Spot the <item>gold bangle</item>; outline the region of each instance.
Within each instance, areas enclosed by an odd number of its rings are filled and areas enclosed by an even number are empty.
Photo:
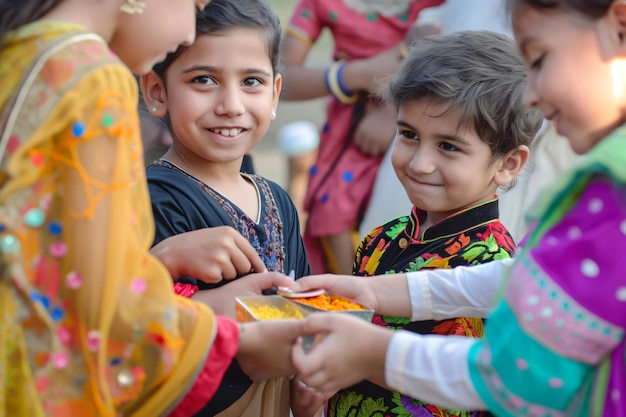
[[[329,92],[332,95],[340,101],[345,104],[354,104],[358,99],[358,94],[353,92],[350,96],[344,92],[340,85],[339,74],[340,70],[345,63],[346,62],[340,61],[334,63],[327,69],[326,74],[326,85]]]

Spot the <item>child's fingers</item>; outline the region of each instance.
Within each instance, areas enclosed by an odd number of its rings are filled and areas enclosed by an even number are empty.
[[[312,289],[327,288],[333,285],[336,279],[336,276],[330,275],[315,275],[301,278],[294,283],[292,289],[297,292],[303,292]]]
[[[259,293],[264,290],[270,289],[271,287],[290,286],[294,280],[283,274],[276,272],[268,272],[261,274],[255,275],[254,283],[257,287]]]
[[[298,340],[291,349],[291,358],[294,366],[297,372],[297,378],[308,387],[320,392],[331,391],[331,390],[322,389],[320,384],[324,381],[325,370],[327,362],[324,358],[327,358],[327,349],[323,341],[317,344],[307,351],[304,350],[301,339]],[[314,322],[315,328],[325,328],[328,326],[317,326]],[[309,329],[305,329],[305,333],[308,333]],[[304,327],[306,328],[306,322]],[[320,313],[319,315],[324,315]]]
[[[332,375],[328,374],[326,370],[322,369],[306,377],[302,382],[312,389],[319,393],[326,392],[331,392],[336,391],[341,387],[337,385],[338,382]],[[318,399],[323,402],[323,396]]]
[[[307,334],[330,333],[336,331],[342,327],[349,326],[353,323],[357,325],[362,323],[362,319],[347,315],[340,315],[332,313],[318,313],[307,316],[303,328]],[[322,340],[321,344],[324,344]]]
[[[298,338],[291,351],[291,359],[297,372],[298,377],[305,376],[309,374],[313,364],[307,361],[307,353],[304,351],[301,338]]]
[[[191,263],[185,271],[187,274],[207,283],[213,283],[220,282],[221,280],[230,276],[234,273],[234,268],[227,263],[222,263],[218,262],[213,258],[208,259],[202,258],[196,261],[192,266]],[[231,268],[230,272],[226,269]]]
[[[235,240],[235,243],[241,254],[246,258],[246,262],[250,263],[250,267],[247,271],[240,270],[241,273],[247,273],[252,271],[258,273],[267,272],[267,268],[255,249],[252,246],[249,241],[239,234]]]
[[[230,279],[234,278],[238,275],[248,274],[253,270],[252,259],[249,259],[247,254],[246,254],[235,245],[229,253],[230,258],[230,262],[233,268],[235,275],[231,277],[224,276],[225,279]]]

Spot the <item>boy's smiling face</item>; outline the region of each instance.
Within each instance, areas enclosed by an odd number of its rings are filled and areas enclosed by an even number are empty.
[[[281,82],[280,75],[275,76],[267,50],[266,36],[258,30],[243,28],[233,28],[216,35],[199,35],[195,43],[181,54],[168,69],[166,74],[167,108],[173,133],[174,147],[177,153],[188,162],[194,164],[233,162],[238,167],[244,154],[260,141],[267,131],[277,106]]]
[[[410,200],[417,207],[428,212],[428,223],[434,224],[455,213],[492,199],[501,179],[498,174],[501,158],[493,161],[490,146],[479,137],[472,127],[458,126],[460,118],[457,111],[447,111],[448,105],[437,105],[421,101],[413,101],[401,105],[398,112],[398,129],[391,156],[394,169]]]

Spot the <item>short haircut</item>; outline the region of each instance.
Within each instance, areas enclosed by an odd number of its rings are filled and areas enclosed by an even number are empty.
[[[278,71],[281,31],[279,18],[273,11],[266,0],[212,0],[205,8],[196,14],[196,36],[206,35],[221,36],[227,31],[236,28],[244,28],[255,29],[265,36],[267,44],[267,53],[272,65],[275,75]],[[180,46],[177,51],[168,55],[164,61],[154,66],[154,71],[165,81],[164,73],[171,64],[187,47]]]
[[[480,138],[490,146],[493,160],[522,145],[529,145],[540,127],[543,119],[541,112],[526,108],[523,97],[527,78],[525,66],[512,40],[503,35],[486,31],[463,31],[420,39],[412,46],[398,74],[390,81],[386,94],[388,100],[398,108],[405,103],[423,101],[438,105],[449,105],[445,112],[458,111],[460,115],[459,126],[473,127]]]

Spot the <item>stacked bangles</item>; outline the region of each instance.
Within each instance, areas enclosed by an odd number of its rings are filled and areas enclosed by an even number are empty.
[[[339,61],[334,63],[327,69],[325,77],[326,86],[330,94],[331,94],[340,101],[345,104],[352,104],[356,102],[358,98],[358,94],[355,92],[345,87],[342,80],[342,73],[346,63],[345,61]]]

